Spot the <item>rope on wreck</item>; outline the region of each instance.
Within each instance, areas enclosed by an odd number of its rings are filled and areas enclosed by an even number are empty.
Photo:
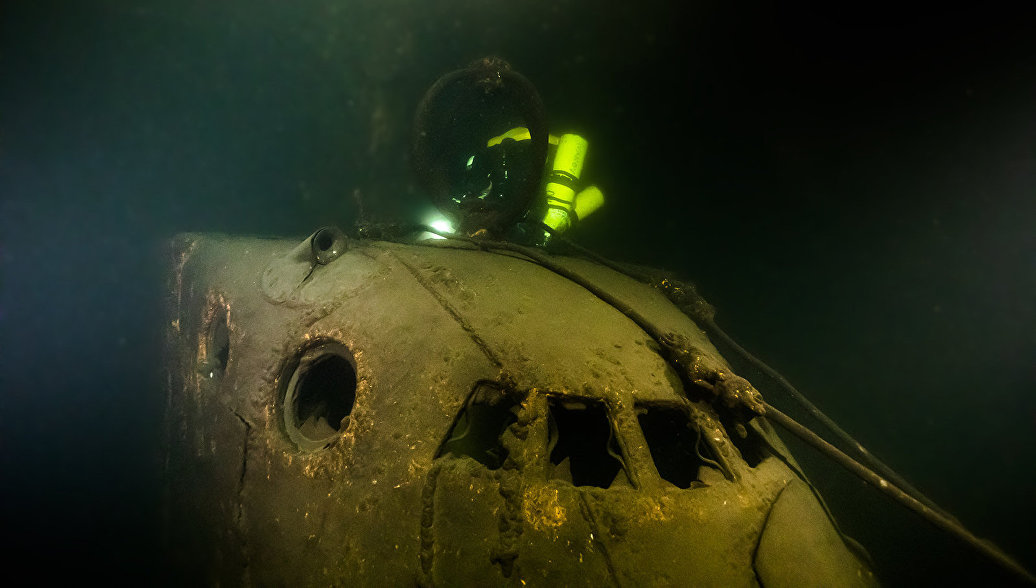
[[[607,267],[641,281],[655,285],[682,310],[714,336],[785,390],[788,395],[844,443],[853,449],[866,464],[929,508],[948,518],[955,518],[939,507],[923,493],[916,489],[894,470],[871,453],[858,441],[816,406],[776,370],[744,348],[714,322],[715,308],[701,297],[693,284],[682,284],[667,278],[659,280],[614,262],[555,233],[550,227],[545,227],[563,244]]]
[[[777,371],[745,349],[716,324],[712,318],[702,321],[707,329],[714,334],[733,350],[779,385],[811,415],[823,424],[839,438],[855,450],[868,466],[875,470],[929,508],[949,518],[953,518],[950,514],[940,508],[923,493],[915,488],[890,467],[868,451],[865,447],[810,401]]]
[[[577,273],[556,263],[545,254],[533,248],[504,241],[496,241],[470,237],[439,230],[429,226],[425,226],[420,229],[450,240],[465,242],[474,245],[483,250],[502,250],[517,253],[532,260],[539,265],[583,287],[608,304],[614,307],[640,327],[656,340],[665,336],[661,331],[631,306],[621,301],[613,295]]]
[[[709,390],[729,407],[742,409],[751,414],[769,419],[816,449],[827,457],[938,528],[958,538],[999,565],[1035,585],[1036,577],[994,544],[977,537],[952,517],[926,503],[931,503],[915,490],[910,493],[894,482],[889,482],[890,476],[882,477],[871,468],[858,462],[818,435],[763,400],[760,394],[744,379],[713,373],[706,379],[696,359],[696,351],[688,345],[683,337],[672,333],[665,333],[634,309],[581,275],[557,263],[536,249],[508,242],[469,237],[427,227],[421,229],[449,240],[465,242],[487,251],[502,250],[520,254],[541,266],[581,286],[625,315],[659,344],[665,357],[687,381]],[[823,414],[773,369],[744,350],[717,327],[708,314],[703,322],[713,328],[741,354],[764,367],[767,375],[775,374],[793,397],[810,404],[816,413]],[[610,262],[601,263],[627,275],[631,273]],[[713,309],[699,297],[694,301],[702,308]],[[862,446],[842,431],[855,448],[862,450]],[[597,261],[605,260],[590,251],[583,250]]]
[[[962,540],[1003,567],[1030,583],[1036,584],[1036,577],[992,543],[978,538],[953,518],[933,509],[838,449],[807,428],[770,405],[766,404],[764,416],[809,444],[834,461],[880,491],[914,512],[935,526]]]

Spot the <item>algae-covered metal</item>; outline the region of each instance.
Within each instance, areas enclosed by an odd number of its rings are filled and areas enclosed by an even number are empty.
[[[166,538],[172,565],[181,578],[219,584],[302,585],[866,585],[875,582],[857,547],[841,535],[824,506],[763,418],[741,424],[697,390],[687,390],[650,337],[620,312],[580,286],[518,255],[493,253],[441,241],[412,244],[321,238],[319,232],[306,242],[189,234],[174,240],[169,305]],[[593,281],[666,330],[683,336],[713,364],[727,365],[699,328],[652,287],[586,260],[557,257],[557,262]]]

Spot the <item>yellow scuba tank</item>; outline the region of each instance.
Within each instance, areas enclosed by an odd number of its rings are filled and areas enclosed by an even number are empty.
[[[559,137],[554,135],[549,135],[549,143],[556,147],[551,167],[546,179],[545,191],[547,210],[542,222],[558,233],[566,231],[576,220],[585,218],[604,205],[604,196],[602,191],[593,185],[580,189],[580,178],[589,142],[584,138],[575,134],[564,134]],[[525,141],[530,139],[530,131],[524,127],[515,127],[487,141],[487,147],[493,147],[501,144],[505,140]]]
[[[574,210],[577,219],[583,219],[597,210],[604,204],[604,196],[602,191],[595,185],[591,185],[576,194]]]
[[[585,159],[588,142],[583,138],[574,134],[565,134],[560,137],[545,189],[548,210],[542,222],[559,233],[567,230],[572,224],[571,214],[574,210],[579,179]]]

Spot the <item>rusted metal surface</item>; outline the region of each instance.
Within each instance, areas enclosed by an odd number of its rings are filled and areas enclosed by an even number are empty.
[[[184,234],[173,241],[169,295],[166,487],[167,550],[174,570],[185,579],[221,584],[536,585],[774,585],[796,578],[789,563],[805,555],[848,584],[874,582],[866,567],[846,545],[771,430],[766,426],[733,427],[728,416],[683,386],[652,339],[621,313],[577,285],[519,257],[456,247],[349,241],[347,251],[327,264],[310,263],[296,241]],[[697,326],[654,289],[586,260],[566,259],[562,262],[612,292],[654,322],[687,339],[709,364],[730,368]],[[299,387],[327,344],[346,360],[335,368],[350,376],[348,410],[319,421],[324,404],[309,402]],[[690,461],[664,457],[673,448],[646,424],[660,421],[688,439]],[[791,482],[799,489],[780,511],[780,529],[766,531],[771,509]],[[798,543],[778,540],[792,525],[797,536],[820,538],[796,553]],[[787,512],[808,514],[799,526]],[[301,403],[286,412],[285,399]]]

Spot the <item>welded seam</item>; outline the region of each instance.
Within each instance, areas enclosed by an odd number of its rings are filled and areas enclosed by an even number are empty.
[[[244,441],[241,447],[241,473],[237,480],[237,513],[234,525],[237,529],[237,533],[241,543],[241,562],[244,567],[241,571],[241,584],[245,586],[252,584],[251,579],[252,563],[249,559],[249,548],[248,535],[241,527],[241,520],[244,515],[244,475],[248,471],[249,459],[249,439],[252,435],[252,424],[235,410],[234,414],[244,427]]]
[[[600,550],[603,556],[610,575],[615,585],[620,586],[619,578],[606,545],[603,541],[599,526],[586,499],[584,492],[576,490],[580,499],[584,516],[592,528],[593,534],[593,540]]]
[[[764,586],[756,565],[758,551],[761,545],[762,538],[765,532],[770,518],[777,502],[790,484],[785,484],[777,493],[770,503],[760,529],[751,557],[751,567],[757,581],[760,586]]]
[[[759,435],[760,438],[770,451],[772,455],[787,467],[800,481],[804,483],[817,500],[829,520],[843,542],[850,550],[856,552],[853,546],[854,540],[843,531],[817,487],[812,483],[799,466],[792,461],[790,457],[781,452],[765,435]]]
[[[487,358],[499,368],[503,368],[503,363],[486,342],[478,334],[473,326],[465,320],[462,316],[419,270],[405,261],[393,251],[387,251],[391,255],[411,273],[415,279],[440,305],[469,336],[478,348],[485,354]]]
[[[523,485],[520,476],[511,471],[499,470],[496,476],[498,494],[505,504],[498,514],[498,543],[489,560],[498,566],[504,578],[509,578],[513,575],[515,568],[515,563],[519,556],[519,539],[524,531],[523,518],[521,514],[524,499],[523,492]]]
[[[421,574],[420,585],[425,586],[434,586],[433,575],[435,536],[434,522],[435,518],[435,497],[438,477],[444,463],[439,462],[434,464],[428,473],[422,493],[422,512],[420,534],[420,556]],[[503,369],[503,363],[476,331],[418,269],[405,261],[393,251],[386,252],[395,258],[453,319],[487,358],[499,369]],[[477,384],[468,395],[467,402],[479,387]]]
[[[422,494],[422,503],[421,526],[419,533],[420,539],[420,552],[421,578],[420,585],[425,586],[430,586],[434,584],[432,577],[432,567],[434,560],[434,501],[437,484],[437,480],[442,468],[442,462],[433,464],[427,475]]]
[[[242,451],[242,455],[240,473],[238,484],[238,511],[236,517],[236,524],[240,530],[240,525],[243,513],[243,492],[247,468],[249,439],[252,427],[250,423],[235,410],[234,414],[245,427],[245,432]]]

